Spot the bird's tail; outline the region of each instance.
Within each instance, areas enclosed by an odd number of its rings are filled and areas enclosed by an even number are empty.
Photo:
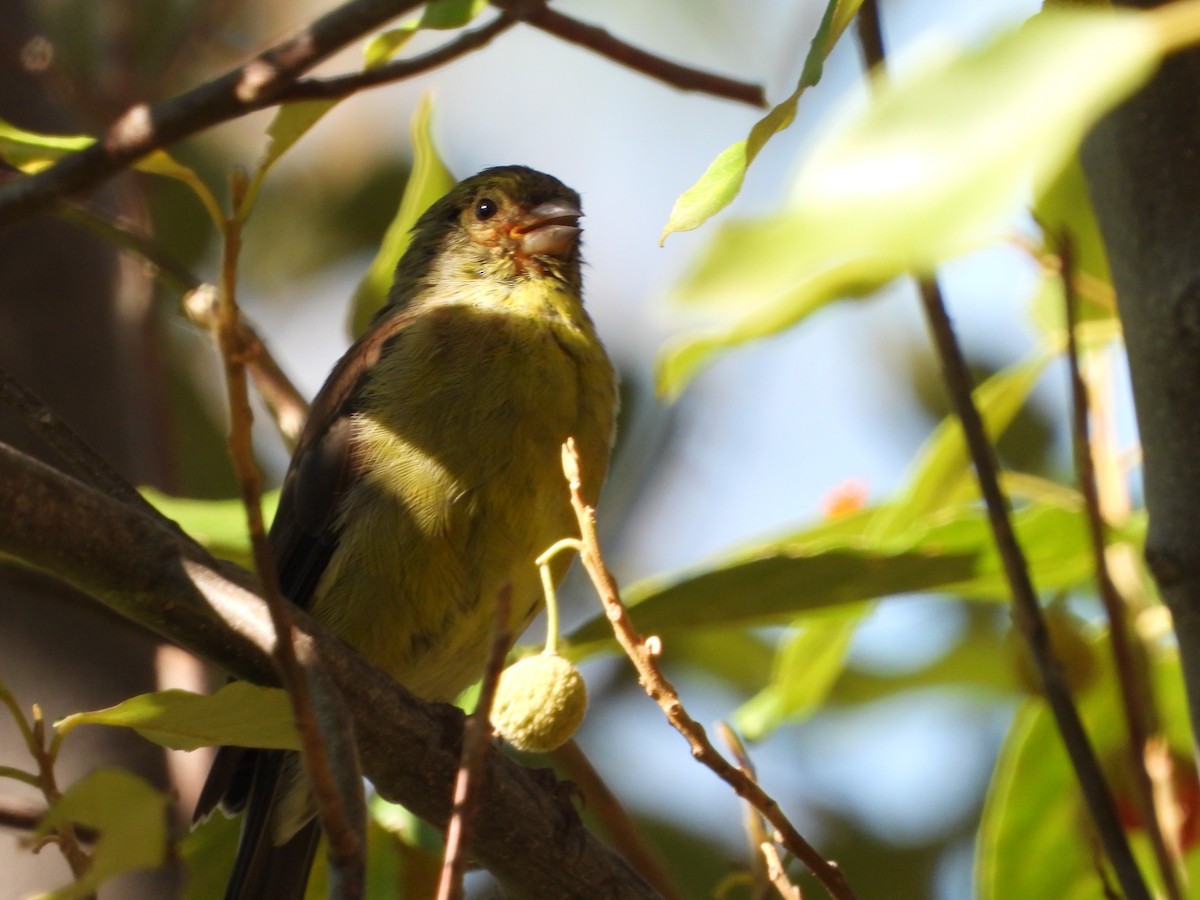
[[[289,775],[296,770],[293,752],[248,750],[228,747],[220,750],[197,810],[197,816],[206,815],[219,799],[223,808],[230,812],[245,811],[236,858],[224,900],[303,900],[310,871],[321,833],[317,819],[310,820],[283,844],[276,844],[274,838],[275,810],[287,792],[296,790],[295,779]]]

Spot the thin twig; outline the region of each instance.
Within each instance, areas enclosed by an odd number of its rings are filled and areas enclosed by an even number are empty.
[[[511,13],[525,22],[569,42],[582,46],[633,70],[685,91],[696,91],[762,108],[767,105],[762,86],[714,74],[695,68],[674,63],[620,40],[602,28],[581,22],[548,7],[545,3],[526,0],[492,0],[492,4]]]
[[[309,678],[320,665],[314,654],[299,660],[293,640],[294,630],[289,602],[283,597],[271,549],[267,540],[261,505],[261,476],[254,461],[251,434],[253,414],[249,402],[244,349],[239,342],[239,313],[236,300],[236,271],[241,245],[241,222],[235,214],[226,218],[223,230],[224,243],[214,332],[224,361],[230,418],[229,450],[239,484],[248,523],[253,555],[276,635],[274,658],[288,693],[322,827],[328,842],[330,862],[345,897],[362,896],[365,868],[363,831],[350,816],[338,785],[345,782],[334,774],[327,742],[321,728]],[[245,174],[237,173],[231,183],[232,192],[231,207],[239,209],[246,186]]]
[[[465,32],[439,47],[418,56],[394,60],[374,68],[347,74],[322,78],[309,78],[298,80],[283,91],[271,103],[343,98],[365,89],[406,79],[434,69],[482,47],[516,24],[519,19],[503,10],[500,15],[485,25]]]
[[[767,896],[772,887],[768,869],[769,860],[761,853],[761,846],[770,840],[763,818],[751,804],[743,801],[745,806],[744,825],[749,842],[751,854],[750,873],[755,882],[760,896]],[[738,768],[750,779],[757,780],[756,770],[739,737],[727,723],[721,721],[716,724],[717,732],[728,748]]]
[[[562,767],[563,774],[580,789],[586,807],[597,819],[614,848],[667,900],[681,900],[684,896],[670,871],[653,848],[646,841],[638,824],[620,802],[576,742],[571,740],[552,752],[553,757]]]
[[[1008,501],[999,483],[998,464],[973,398],[970,376],[935,277],[920,277],[918,289],[952,406],[960,421],[980,487],[994,539],[1012,595],[1012,618],[1030,646],[1046,697],[1078,779],[1093,822],[1128,900],[1149,900],[1150,895],[1130,849],[1115,804],[1055,653],[1029,572],[1028,565],[1011,523]],[[886,62],[876,0],[865,0],[859,10],[858,32],[868,69],[883,72]]]
[[[87,204],[63,201],[57,204],[56,214],[65,220],[96,234],[124,250],[137,256],[154,268],[158,278],[183,296],[182,308],[193,323],[212,332],[216,306],[216,293],[212,286],[204,283],[177,259],[166,251],[137,225],[121,217],[110,217],[98,212]],[[243,348],[246,367],[288,447],[294,447],[308,414],[308,403],[281,368],[255,329],[239,314],[240,343]],[[38,428],[39,434],[57,449],[63,450]],[[0,171],[0,182],[12,179],[9,173]],[[92,473],[78,469],[80,475],[90,479]],[[77,453],[80,440],[76,437],[73,443]],[[106,484],[91,482],[105,490]],[[37,427],[37,422],[30,418],[31,427]]]
[[[512,589],[507,584],[497,596],[492,643],[475,708],[464,726],[462,750],[455,782],[452,813],[447,827],[445,852],[436,896],[437,900],[460,900],[463,896],[463,878],[466,870],[472,834],[472,826],[479,809],[479,783],[492,731],[490,716],[499,680],[512,640],[509,623]]]
[[[775,843],[771,841],[765,841],[760,844],[759,849],[766,863],[767,876],[772,884],[784,900],[804,900],[800,888],[789,879]]]
[[[1077,300],[1073,286],[1074,259],[1073,248],[1069,235],[1063,235],[1058,240],[1061,263],[1067,336],[1067,352],[1072,408],[1072,435],[1079,487],[1084,499],[1098,591],[1108,617],[1111,646],[1127,730],[1129,762],[1133,780],[1133,793],[1144,828],[1153,848],[1166,894],[1172,900],[1183,900],[1175,859],[1167,848],[1155,802],[1153,785],[1147,769],[1147,754],[1152,737],[1149,716],[1151,690],[1144,677],[1144,670],[1137,665],[1124,602],[1111,576],[1106,555],[1106,524],[1102,515],[1094,462],[1090,448],[1088,391],[1080,370],[1079,348],[1076,335]]]
[[[0,826],[21,831],[35,831],[49,810],[42,808],[21,804],[9,799],[2,799],[0,803]],[[75,823],[74,828],[75,836],[80,843],[94,844],[100,835],[96,830]]]
[[[258,333],[238,310],[235,326],[237,330],[236,341],[241,360],[267,406],[278,429],[288,447],[294,449],[309,413],[309,403],[282,370]],[[219,307],[217,292],[211,285],[202,285],[182,298],[182,308],[192,322],[213,331]]]
[[[855,895],[837,866],[823,858],[798,832],[776,802],[758,784],[729,762],[715,749],[702,726],[687,713],[677,692],[661,671],[657,661],[662,647],[656,636],[645,639],[636,631],[620,598],[618,586],[602,557],[596,532],[594,511],[583,498],[579,459],[573,438],[569,438],[563,448],[563,465],[580,530],[582,546],[580,558],[598,592],[617,639],[633,663],[642,686],[663,711],[669,722],[688,742],[693,757],[709,768],[759,811],[780,834],[783,845],[802,862],[837,900],[853,900]]]

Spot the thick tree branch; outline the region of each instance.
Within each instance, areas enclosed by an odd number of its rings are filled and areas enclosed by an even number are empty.
[[[1195,252],[1200,243],[1200,171],[1195,162],[1200,149],[1200,50],[1190,50],[1168,58],[1148,85],[1100,122],[1082,146],[1081,158],[1107,251],[1123,327],[1144,461],[1145,499],[1150,518],[1145,552],[1147,560],[1174,621],[1188,696],[1193,735],[1200,735],[1200,480],[1196,476],[1196,461],[1200,448],[1200,259]]]
[[[101,600],[113,610],[242,677],[265,684],[277,684],[271,657],[273,634],[269,615],[247,572],[213,559],[202,549],[158,521],[0,443],[0,552],[53,574]],[[481,804],[475,824],[474,857],[519,896],[553,898],[649,898],[658,896],[626,864],[585,830],[573,808],[541,777],[490,750],[481,782]],[[401,803],[440,828],[448,821],[464,716],[452,706],[423,704],[299,610],[293,611],[299,647],[314,644],[352,714],[364,770],[384,797]]]

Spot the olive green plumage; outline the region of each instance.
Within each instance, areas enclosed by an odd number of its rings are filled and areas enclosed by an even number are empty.
[[[616,406],[614,372],[582,305],[578,237],[579,197],[557,180],[525,167],[492,168],[462,182],[418,219],[385,307],[337,365],[317,397],[287,475],[271,537],[284,594],[414,692],[429,700],[450,700],[482,674],[499,592],[511,587],[511,624],[517,633],[533,618],[542,596],[534,558],[554,541],[577,531],[561,466],[561,444],[574,436],[582,455],[584,496],[595,503],[607,466]],[[284,896],[278,869],[298,867],[272,844],[291,840],[310,856],[316,839],[311,800],[294,756],[225,749],[210,778],[199,811],[217,803],[249,810],[229,897]]]

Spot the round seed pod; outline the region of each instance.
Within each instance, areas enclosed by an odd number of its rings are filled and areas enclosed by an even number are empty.
[[[579,671],[568,660],[556,655],[540,654],[520,660],[506,668],[500,675],[491,715],[492,722],[498,732],[518,750],[534,752],[548,752],[559,747],[572,737],[583,720],[587,704],[586,685]]]

